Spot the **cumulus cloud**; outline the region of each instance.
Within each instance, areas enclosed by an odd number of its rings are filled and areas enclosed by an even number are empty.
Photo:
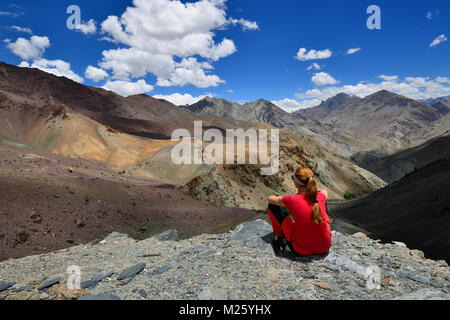
[[[97,82],[101,81],[108,77],[108,73],[106,72],[102,69],[97,68],[90,65],[89,65],[86,70],[85,73],[85,77],[94,81]]]
[[[297,110],[310,108],[319,105],[322,101],[318,99],[306,99],[302,101],[299,101],[291,99],[286,98],[286,99],[276,101],[272,101],[272,103],[276,105],[282,109],[288,112],[296,111]]]
[[[14,54],[25,60],[32,60],[41,58],[47,48],[50,47],[50,41],[48,37],[32,36],[29,40],[24,38],[19,38],[14,42],[9,42],[7,46]]]
[[[49,60],[42,58],[45,51],[50,45],[50,41],[48,37],[33,36],[29,39],[19,38],[14,42],[8,41],[7,47],[16,55],[25,60],[32,60],[31,64],[27,61],[22,61],[19,65],[19,67],[25,67],[36,68],[48,73],[53,74],[60,77],[64,76],[74,81],[82,83],[84,79],[71,70],[71,64],[60,59],[54,60]]]
[[[445,77],[438,77],[434,80],[427,77],[407,77],[402,80],[392,76],[386,80],[377,83],[361,82],[355,85],[335,86],[330,86],[320,89],[313,89],[302,92],[296,94],[296,97],[303,100],[317,99],[324,100],[328,99],[342,92],[350,95],[354,95],[362,98],[382,90],[387,90],[402,95],[418,100],[422,99],[435,98],[450,95],[450,86]]]
[[[393,81],[398,79],[398,76],[394,75],[395,76],[381,75],[378,77],[386,81]]]
[[[429,47],[433,47],[438,45],[443,42],[447,41],[447,39],[445,35],[446,34],[443,34],[439,36],[435,39],[433,41],[430,45]]]
[[[153,97],[157,99],[163,99],[168,101],[178,106],[190,105],[194,104],[208,96],[208,97],[212,97],[215,95],[210,94],[198,96],[199,97],[194,97],[190,94],[186,94],[174,93],[175,94],[167,95],[154,95]]]
[[[312,77],[311,81],[317,86],[333,85],[338,83],[339,82],[335,79],[329,74],[324,72],[319,72],[321,73],[317,73]]]
[[[87,22],[84,22],[76,26],[75,30],[83,33],[84,34],[94,34],[98,31],[97,30],[96,22],[92,19]]]
[[[175,69],[170,76],[169,79],[158,79],[157,84],[162,87],[173,86],[183,86],[188,84],[192,84],[200,88],[215,87],[221,84],[226,82],[215,75],[210,75],[206,74],[205,70],[211,70],[213,69],[212,65],[207,62],[198,62],[196,58],[185,58],[179,63],[177,63]]]
[[[321,89],[317,88],[294,94],[297,99],[285,99],[277,101],[271,101],[276,105],[288,112],[317,106],[323,101],[335,96],[340,93],[344,93],[362,98],[370,95],[382,90],[387,90],[417,100],[436,98],[450,95],[450,78],[441,76],[434,79],[426,77],[407,77],[402,80],[397,76],[383,76],[378,77],[384,81],[374,83],[366,82],[361,82],[355,85],[335,86],[329,86]]]
[[[23,67],[36,68],[48,73],[61,77],[65,77],[74,81],[81,83],[85,80],[84,79],[72,71],[70,63],[66,62],[62,60],[49,60],[40,58],[42,59],[35,60],[31,65],[28,62],[24,61],[19,64],[19,67]]]
[[[309,71],[314,69],[315,70],[321,70],[321,66],[316,63],[314,63],[306,69],[308,70],[309,70]]]
[[[153,90],[153,86],[147,84],[145,80],[139,80],[135,82],[127,81],[123,81],[117,80],[119,81],[107,81],[105,85],[102,88],[106,90],[112,91],[122,96],[127,97],[131,95],[139,94],[149,92]]]
[[[257,22],[254,22],[243,19],[238,19],[240,20],[234,19],[230,19],[229,22],[235,25],[238,24],[242,25],[244,31],[245,30],[259,30],[259,26],[258,26]]]
[[[26,28],[18,26],[11,26],[11,28],[18,32],[22,32],[26,33],[31,34],[33,33],[31,29],[30,28]]]
[[[450,78],[446,77],[437,77],[436,80],[436,82],[441,83],[445,83],[450,84]]]
[[[333,53],[333,52],[328,49],[322,50],[316,51],[318,50],[311,50],[308,52],[306,48],[301,48],[298,52],[296,58],[298,60],[303,61],[314,60],[323,59],[327,59],[331,57]]]
[[[356,53],[362,50],[360,49],[362,48],[352,48],[347,51],[347,55],[351,55]]]
[[[215,62],[236,52],[236,46],[232,40],[225,38],[216,43],[214,30],[221,30],[232,24],[241,24],[245,30],[257,30],[257,23],[245,20],[227,19],[225,0],[202,0],[195,2],[183,3],[178,0],[133,0],[133,6],[128,7],[121,17],[111,16],[101,23],[101,30],[105,35],[103,39],[121,46],[121,48],[104,51],[102,59],[99,65],[106,70],[111,70],[114,79],[123,80],[142,77],[149,73],[155,74],[158,85],[167,86],[179,86],[190,84],[200,87],[216,86],[225,82],[215,75],[209,74],[213,69],[210,62]]]

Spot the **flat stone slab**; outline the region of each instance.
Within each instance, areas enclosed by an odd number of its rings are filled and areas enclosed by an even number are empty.
[[[146,264],[145,263],[141,263],[126,269],[119,275],[118,280],[124,280],[135,276],[141,272],[146,268]]]
[[[82,282],[80,286],[82,290],[83,289],[86,289],[92,287],[96,285],[105,279],[111,277],[114,273],[115,272],[110,272],[110,273],[103,275],[99,275],[95,276],[91,279],[87,281]]]
[[[170,266],[166,265],[163,266],[156,269],[151,273],[154,275],[159,275],[164,273],[170,270],[171,268]]]
[[[6,284],[0,284],[0,292],[7,290],[16,284],[14,283],[8,283]]]
[[[48,288],[52,287],[52,286],[57,284],[61,282],[62,278],[60,277],[59,277],[45,283],[38,288],[38,291],[41,291]]]

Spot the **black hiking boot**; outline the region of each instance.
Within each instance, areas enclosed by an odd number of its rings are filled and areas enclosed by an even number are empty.
[[[283,248],[282,238],[277,237],[273,236],[271,240],[271,245],[273,249],[276,256],[280,256],[282,252]]]

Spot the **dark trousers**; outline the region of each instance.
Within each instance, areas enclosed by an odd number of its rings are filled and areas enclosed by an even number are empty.
[[[268,209],[269,213],[273,216],[278,224],[278,226],[273,225],[274,232],[275,236],[278,236],[279,238],[283,238],[289,248],[294,255],[299,257],[302,256],[298,254],[293,247],[292,241],[288,241],[284,235],[282,234],[281,225],[282,227],[284,221],[288,218],[290,219],[290,215],[288,210],[286,208],[277,206],[272,204],[269,204],[269,208]]]

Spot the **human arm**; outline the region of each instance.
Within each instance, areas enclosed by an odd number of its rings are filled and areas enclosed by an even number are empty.
[[[285,205],[282,199],[284,197],[278,196],[271,196],[267,198],[269,199],[268,200],[269,204],[275,205],[281,207],[285,207]]]
[[[327,200],[329,196],[328,190],[326,189],[322,189],[317,192],[319,192],[325,195],[325,200]]]

